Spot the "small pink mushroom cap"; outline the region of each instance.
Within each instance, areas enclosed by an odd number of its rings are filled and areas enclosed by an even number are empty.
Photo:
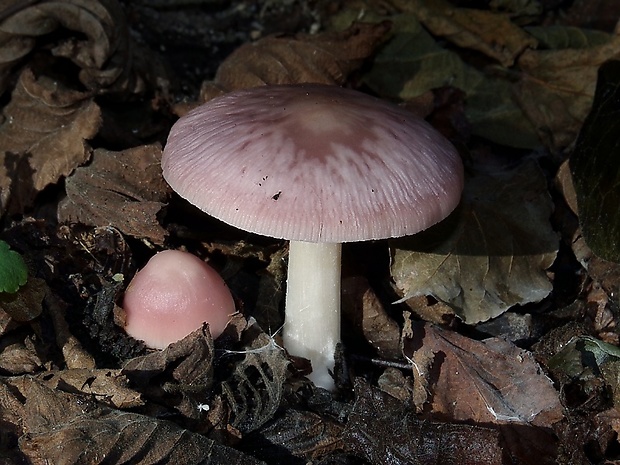
[[[173,250],[168,250],[156,254],[148,262],[134,277],[127,288],[122,304],[126,314],[126,332],[135,339],[142,340],[148,347],[162,349],[168,345],[181,339],[200,327],[204,321],[208,323],[211,334],[215,339],[222,333],[235,309],[234,301],[226,284],[215,270],[197,257],[189,253]]]

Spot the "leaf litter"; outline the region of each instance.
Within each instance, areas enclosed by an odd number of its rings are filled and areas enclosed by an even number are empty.
[[[611,463],[618,459],[618,269],[611,217],[604,219],[583,183],[619,169],[615,151],[596,149],[602,137],[581,137],[578,150],[606,162],[564,169],[562,190],[552,182],[559,165],[570,156],[588,113],[608,118],[594,127],[613,126],[615,114],[594,97],[600,64],[619,56],[614,28],[590,31],[588,25],[610,25],[601,15],[612,7],[593,2],[585,15],[582,5],[493,1],[486,7],[432,1],[248,2],[219,3],[95,0],[24,2],[8,0],[0,4],[0,89],[3,93],[0,133],[0,239],[23,256],[29,280],[12,294],[0,292],[0,418],[3,428],[0,456],[9,463],[115,463],[387,463]],[[222,225],[170,194],[157,166],[161,148],[174,117],[225,91],[257,85],[306,81],[345,85],[403,103],[424,116],[457,143],[467,165],[467,184],[461,205],[450,218],[418,236],[402,240],[345,247],[344,334],[335,372],[339,393],[322,392],[305,379],[309,362],[289,356],[279,343],[286,249],[282,242],[249,237]],[[122,332],[123,310],[117,305],[132,274],[162,248],[183,248],[209,261],[226,277],[240,309],[222,336],[213,341],[206,326],[162,351],[151,351]],[[580,208],[568,209],[571,174],[575,178]],[[611,204],[620,202],[606,184],[600,192]],[[180,53],[198,40],[203,54]],[[602,77],[612,90],[620,79],[613,73]],[[196,61],[174,67],[184,55]],[[186,18],[174,28],[171,18]]]

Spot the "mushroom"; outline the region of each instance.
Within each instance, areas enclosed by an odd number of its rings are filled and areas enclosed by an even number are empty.
[[[155,254],[142,269],[137,272],[127,288],[123,300],[123,308],[125,312],[125,331],[134,338],[143,341],[148,347],[162,349],[171,343],[181,339],[200,327],[204,322],[208,322],[211,335],[215,338],[222,333],[235,309],[234,301],[226,284],[215,270],[197,257],[189,253],[175,250],[167,250]]]
[[[290,241],[284,333],[284,346],[291,354],[311,359],[313,371],[309,377],[318,386],[333,389],[334,382],[329,372],[333,369],[335,348],[340,339],[340,296],[341,244],[345,242],[375,240],[414,234],[445,218],[458,204],[463,185],[463,167],[457,151],[444,137],[422,119],[402,108],[362,93],[333,86],[308,84],[266,86],[232,92],[214,99],[183,116],[173,126],[163,153],[162,164],[164,178],[179,195],[207,213],[242,230]]]

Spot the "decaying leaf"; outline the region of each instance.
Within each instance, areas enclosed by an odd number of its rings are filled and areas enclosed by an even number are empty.
[[[244,438],[243,443],[243,450],[253,451],[260,458],[272,461],[272,463],[296,463],[301,456],[305,461],[318,460],[323,456],[343,448],[342,436],[343,426],[335,421],[311,412],[292,409],[287,409],[283,414],[278,416],[263,427]]]
[[[221,384],[222,398],[229,406],[232,416],[231,425],[243,433],[248,433],[258,428],[271,419],[280,406],[289,362],[284,352],[271,337],[262,332],[252,340],[250,346],[243,350],[237,351],[228,351],[229,356],[237,355],[243,355],[243,359],[235,365],[235,369],[231,376]]]
[[[397,323],[389,317],[382,304],[366,279],[360,276],[353,276],[344,279],[342,283],[342,307],[343,313],[353,324],[356,330],[365,337],[368,342],[375,348],[380,356],[389,359],[397,359],[400,354],[399,344],[400,330]]]
[[[132,58],[129,43],[129,32],[125,23],[125,17],[121,5],[115,0],[54,0],[39,2],[16,0],[6,0],[2,3],[3,13],[0,24],[0,94],[4,92],[11,69],[37,46],[45,42],[45,47],[51,49],[52,56],[69,59],[80,68],[79,79],[88,90],[133,90],[141,84],[133,77]]]
[[[15,208],[30,205],[34,199],[34,195],[50,184],[56,183],[89,158],[91,153],[85,141],[94,137],[100,126],[100,110],[89,94],[71,90],[45,76],[36,76],[31,69],[24,69],[10,101],[3,109],[4,121],[0,127],[0,165],[4,166],[6,171],[0,181],[1,198],[5,201],[0,207],[0,214],[5,210],[10,195]]]
[[[430,369],[423,374],[431,380],[428,386],[427,407],[432,414],[459,421],[473,421],[486,424],[517,424],[549,427],[563,418],[563,408],[552,382],[543,372],[530,353],[502,339],[495,338],[479,341],[427,324],[413,323],[413,338],[405,340],[404,353],[416,366],[421,359],[421,364],[428,365],[428,358],[432,359]]]
[[[97,227],[113,226],[126,235],[147,239],[156,244],[163,244],[165,233],[156,216],[163,206],[168,193],[167,185],[163,179],[160,166],[161,147],[156,144],[137,147],[120,152],[98,149],[93,153],[92,162],[87,166],[78,168],[66,181],[67,198],[59,204],[59,220],[66,222],[78,222]]]
[[[356,400],[344,432],[344,442],[346,450],[374,464],[385,463],[387,459],[391,465],[428,465],[440,463],[446,465],[499,465],[503,464],[499,433],[491,429],[468,425],[430,422],[417,419],[406,403],[401,402],[381,391],[372,388],[364,382],[358,380],[355,386]]]
[[[558,237],[551,227],[549,219],[552,211],[552,205],[544,176],[535,162],[528,162],[514,169],[473,174],[466,182],[462,203],[453,214],[441,223],[413,236],[394,241],[392,275],[397,288],[404,300],[417,295],[430,295],[450,305],[463,320],[473,324],[498,316],[513,305],[538,302],[550,293],[551,285],[545,272],[555,259],[559,245]]]
[[[359,23],[342,32],[314,34],[301,34],[294,36],[270,36],[253,43],[243,45],[230,55],[218,68],[214,85],[227,91],[269,84],[293,84],[307,82],[329,84],[343,84],[347,76],[355,69],[361,65],[364,59],[371,55],[389,29],[389,23],[368,24]]]
[[[546,141],[547,145],[555,149],[566,147],[573,143],[591,107],[595,91],[597,70],[604,61],[620,58],[620,35],[611,35],[605,43],[582,48],[572,48],[553,50],[528,50],[522,54],[517,63],[522,71],[519,83],[516,88],[515,96],[523,110],[534,124],[542,140]]]
[[[60,371],[47,371],[37,377],[42,383],[53,389],[58,389],[64,392],[88,394],[99,402],[120,409],[128,409],[145,405],[139,393],[128,387],[128,380],[119,370],[103,369],[68,369]]]
[[[498,61],[505,66],[511,66],[519,55],[528,48],[536,48],[537,40],[511,22],[509,16],[505,14],[471,8],[458,8],[443,0],[399,0],[395,2],[405,11],[414,13],[418,18],[435,36],[444,37],[451,42],[463,48],[477,50]]]
[[[132,382],[135,389],[141,392],[150,400],[172,407],[188,418],[196,418],[200,416],[199,404],[206,401],[211,396],[211,387],[213,383],[213,372],[214,352],[213,341],[207,326],[204,325],[181,340],[171,344],[163,350],[151,353],[147,355],[134,358],[127,362],[123,368],[122,373]]]
[[[589,336],[579,336],[572,339],[556,354],[549,360],[548,366],[552,373],[561,380],[563,385],[576,382],[584,392],[594,392],[593,386],[603,385],[607,395],[611,395],[615,408],[620,407],[620,351],[618,347]]]
[[[101,462],[103,456],[109,463],[146,463],[209,464],[234,463],[256,465],[264,463],[219,444],[203,436],[183,429],[171,422],[139,414],[120,411],[99,405],[88,396],[68,393],[52,389],[32,377],[18,377],[0,379],[0,418],[4,431],[11,435],[11,447],[15,453],[20,452],[23,459],[36,464],[52,463],[60,465],[84,465]]]
[[[598,257],[620,263],[620,217],[619,213],[620,197],[620,110],[618,103],[620,96],[620,61],[609,61],[601,67],[592,111],[588,117],[581,131],[574,151],[569,162],[577,199],[581,230],[587,244]]]

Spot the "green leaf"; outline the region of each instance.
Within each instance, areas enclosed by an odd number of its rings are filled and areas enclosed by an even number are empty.
[[[582,234],[587,244],[598,257],[620,263],[620,61],[609,61],[600,67],[598,81],[592,109],[585,122],[578,138],[574,152],[571,156],[569,162],[576,192]]]
[[[379,52],[364,79],[365,83],[382,97],[397,98],[405,100],[412,99],[432,89],[448,86],[459,88],[466,93],[466,102],[465,113],[471,125],[473,133],[498,143],[521,148],[532,148],[540,144],[534,128],[514,101],[512,83],[502,78],[488,75],[465,63],[456,53],[441,47],[431,35],[426,31],[411,13],[388,17],[393,22],[392,37]]]
[[[27,280],[27,267],[22,257],[16,252],[10,249],[8,244],[4,241],[0,241],[0,292],[4,292],[15,293],[19,288],[21,286],[25,284]]]

